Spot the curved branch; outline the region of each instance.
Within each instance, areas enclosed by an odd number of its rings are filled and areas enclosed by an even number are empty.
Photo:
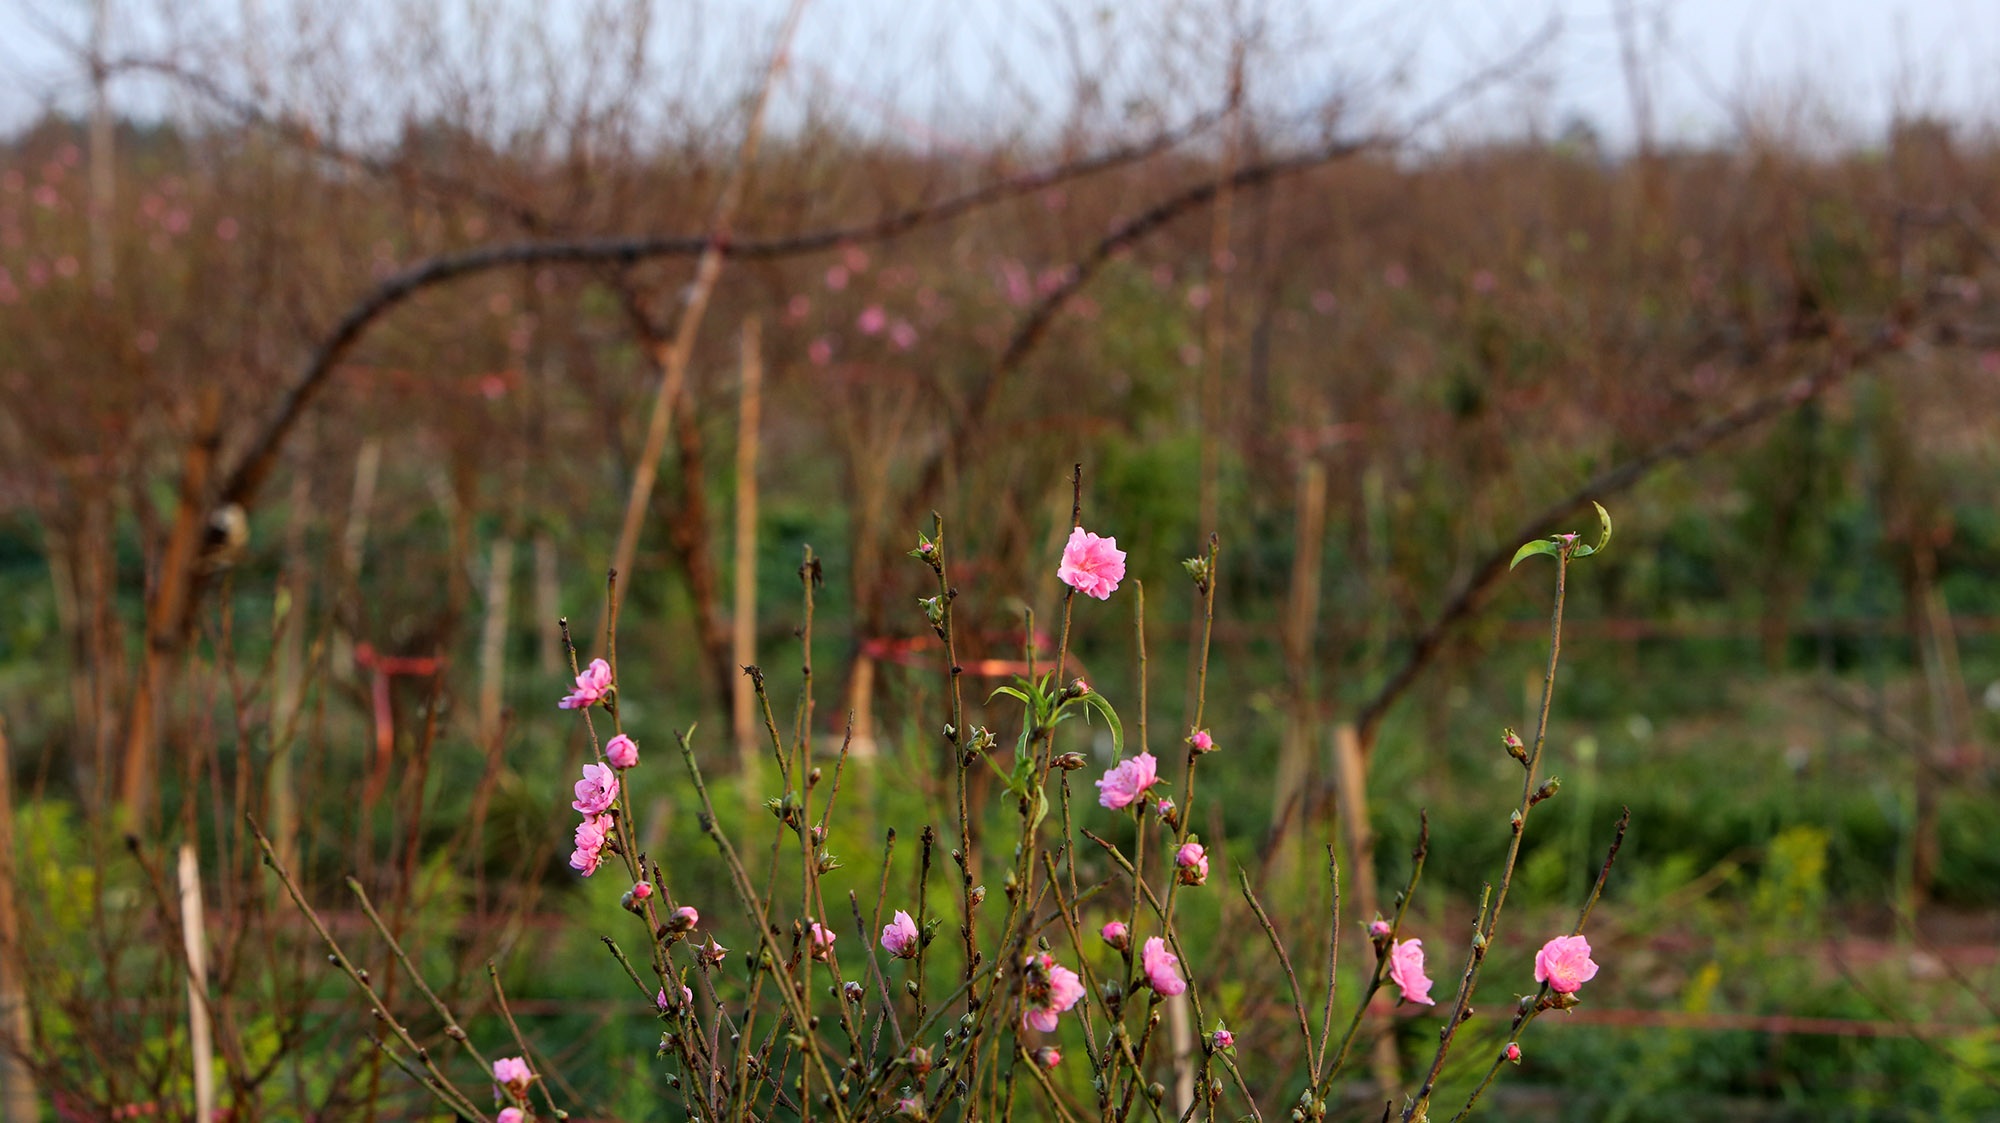
[[[429,258],[385,280],[357,301],[316,347],[269,422],[229,474],[219,501],[248,508],[276,462],[278,450],[341,360],[375,321],[422,290],[495,269],[535,265],[574,264],[626,266],[664,257],[696,257],[711,246],[710,237],[643,235],[540,240],[483,247]],[[767,261],[813,253],[845,245],[884,240],[925,226],[942,223],[1007,199],[1139,161],[1175,147],[1211,124],[1216,115],[1204,114],[1172,130],[1073,162],[1002,179],[936,203],[912,207],[875,220],[786,236],[713,243],[724,257]],[[1034,342],[1017,336],[1023,357]]]
[[[1693,458],[1718,443],[1761,422],[1798,408],[1814,399],[1872,361],[1900,349],[1908,340],[1907,333],[1893,327],[1884,329],[1856,351],[1835,340],[1835,352],[1821,369],[1795,380],[1779,391],[1757,398],[1603,472],[1519,525],[1479,562],[1446,603],[1437,617],[1415,638],[1407,658],[1355,715],[1364,754],[1371,750],[1383,717],[1441,652],[1452,635],[1483,607],[1508,572],[1509,561],[1520,543],[1552,533],[1557,524],[1593,500],[1601,500],[1630,489],[1657,468]]]

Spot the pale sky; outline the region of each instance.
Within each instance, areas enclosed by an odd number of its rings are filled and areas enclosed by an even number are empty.
[[[1616,145],[1630,142],[1635,118],[1621,59],[1618,10],[1630,8],[1657,135],[1669,143],[1725,140],[1747,125],[1787,123],[1836,141],[1875,143],[1896,113],[1930,113],[1990,128],[2000,119],[2000,0],[973,0],[811,0],[797,35],[794,70],[773,111],[779,127],[810,112],[836,115],[859,131],[945,149],[1000,133],[1043,134],[1064,124],[1079,71],[1098,83],[1108,120],[1145,97],[1171,118],[1220,101],[1233,29],[1256,31],[1249,69],[1250,97],[1267,112],[1298,110],[1340,95],[1369,124],[1395,124],[1520,46],[1553,17],[1561,29],[1524,67],[1434,125],[1426,139],[1550,132],[1586,118]],[[240,91],[249,85],[236,37],[250,21],[281,22],[303,11],[393,44],[413,17],[431,21],[456,48],[476,25],[520,28],[539,20],[558,44],[585,34],[592,17],[639,0],[351,0],[336,9],[317,0],[104,0],[111,12],[110,55],[160,53],[167,42],[210,53],[204,72]],[[726,105],[756,74],[788,0],[654,0],[645,59],[662,84]],[[85,34],[92,0],[0,0],[0,129],[13,130],[51,104],[74,112],[86,104],[87,78],[57,40]],[[186,105],[156,83],[127,79],[115,86],[114,101],[124,111],[150,117]],[[523,64],[504,33],[474,67],[505,75]],[[394,117],[397,73],[383,73],[381,113]],[[532,95],[503,80],[494,98]],[[285,64],[266,58],[280,84]]]

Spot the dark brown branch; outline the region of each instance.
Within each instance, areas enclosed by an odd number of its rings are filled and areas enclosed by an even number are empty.
[[[1872,361],[1901,348],[1907,340],[1905,332],[1889,327],[1856,351],[1835,342],[1835,351],[1818,371],[1791,382],[1783,389],[1753,400],[1603,472],[1519,525],[1476,565],[1429,626],[1416,637],[1404,661],[1356,715],[1364,753],[1371,750],[1382,718],[1441,652],[1453,634],[1483,607],[1508,572],[1508,563],[1520,543],[1552,533],[1559,523],[1588,505],[1629,489],[1660,467],[1690,459],[1726,439],[1771,418],[1787,413],[1814,399]]]
[[[421,291],[473,275],[509,267],[576,264],[629,266],[657,258],[698,256],[711,244],[706,236],[642,235],[552,239],[489,246],[428,258],[381,282],[354,304],[313,351],[276,413],[228,476],[219,502],[249,507],[276,462],[279,448],[345,355],[375,321]],[[726,257],[763,261],[803,255],[846,245],[887,239],[922,227],[947,221],[1007,199],[1144,159],[1175,146],[1207,126],[1215,117],[1204,114],[1176,129],[1081,160],[996,181],[941,202],[912,207],[872,221],[787,236],[729,241],[718,247]],[[1032,338],[1016,337],[1023,356],[1040,334],[1039,327]],[[1168,215],[1137,233],[1157,227]],[[1057,309],[1051,305],[1044,320]]]

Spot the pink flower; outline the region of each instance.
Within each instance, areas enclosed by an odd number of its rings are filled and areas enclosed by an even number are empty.
[[[1207,730],[1197,730],[1189,737],[1189,743],[1197,754],[1203,754],[1213,751],[1215,747],[1211,736]]]
[[[1573,994],[1586,982],[1594,978],[1598,971],[1598,965],[1590,959],[1591,949],[1586,937],[1577,935],[1560,937],[1551,940],[1537,953],[1535,964],[1535,977],[1538,982],[1546,982],[1553,991],[1564,994]]]
[[[642,901],[650,898],[653,893],[653,887],[647,881],[639,881],[632,887],[631,894],[635,900]]]
[[[828,958],[837,933],[815,921],[811,923],[810,940],[810,954],[813,959],[824,961]]]
[[[1115,537],[1101,537],[1076,526],[1066,544],[1058,570],[1059,579],[1077,591],[1106,601],[1125,576],[1126,553],[1117,549]]]
[[[721,964],[726,955],[727,949],[718,943],[711,934],[706,944],[696,950],[697,957],[704,963],[712,966]]]
[[[1028,957],[1026,992],[1027,1006],[1023,1013],[1022,1025],[1026,1028],[1045,1033],[1056,1031],[1060,1014],[1071,1009],[1084,994],[1084,988],[1077,973],[1056,963],[1051,955],[1040,954]]]
[[[667,1013],[675,1007],[662,987],[656,994],[656,1009],[662,1013]],[[693,998],[691,987],[683,986],[680,990],[680,1002],[683,1007],[691,1005]]]
[[[1419,938],[1396,943],[1390,953],[1389,979],[1400,989],[1403,1000],[1428,1005],[1436,1005],[1429,993],[1433,983],[1424,973],[1424,955]]]
[[[1167,949],[1166,941],[1159,937],[1147,938],[1142,953],[1142,966],[1148,982],[1157,993],[1165,997],[1172,997],[1186,992],[1187,986],[1178,969],[1179,959]]]
[[[1389,922],[1378,917],[1368,925],[1367,930],[1371,939],[1384,939],[1392,935],[1392,928]]]
[[[897,958],[914,958],[920,947],[919,931],[913,920],[906,911],[896,910],[892,923],[883,927],[881,935],[881,947]]]
[[[517,1057],[496,1059],[492,1067],[494,1081],[508,1092],[518,1097],[525,1096],[528,1086],[536,1078],[523,1058]]]
[[[638,764],[638,752],[636,744],[630,737],[621,733],[613,737],[605,746],[605,759],[615,769],[630,769]]]
[[[1120,762],[1094,784],[1100,791],[1100,803],[1103,807],[1114,810],[1126,808],[1142,797],[1145,791],[1158,781],[1157,760],[1149,753],[1142,753]]]
[[[559,701],[559,707],[566,709],[586,709],[602,700],[610,693],[612,686],[612,676],[608,663],[602,659],[594,659],[575,679],[575,691]]]
[[[862,311],[856,321],[857,328],[865,335],[876,335],[883,331],[888,321],[887,315],[880,305],[870,304]]]
[[[1209,862],[1204,849],[1199,843],[1190,841],[1180,847],[1176,855],[1176,865],[1180,871],[1179,879],[1183,884],[1198,885],[1204,884],[1209,874]]]
[[[1213,1050],[1218,1052],[1234,1048],[1234,1036],[1232,1032],[1220,1026],[1213,1032],[1211,1040]]]
[[[672,913],[667,923],[670,930],[677,932],[683,932],[693,929],[699,922],[699,912],[691,906],[681,906]]]
[[[1158,800],[1155,806],[1155,810],[1161,819],[1170,823],[1174,822],[1177,810],[1174,800],[1169,797]]]
[[[606,841],[606,834],[603,825],[593,816],[586,819],[576,827],[574,838],[574,848],[569,864],[585,876],[594,875],[602,860],[602,850]]]
[[[1044,1046],[1034,1051],[1031,1058],[1042,1067],[1052,1069],[1060,1063],[1063,1055],[1059,1049],[1051,1046]]]
[[[1521,1051],[1517,1043],[1513,1042],[1509,1042],[1505,1049],[1503,1054],[1506,1060],[1519,1064],[1521,1057]]]
[[[522,1109],[515,1107],[507,1107],[498,1113],[496,1123],[525,1123],[526,1117]]]
[[[588,816],[598,815],[612,807],[616,800],[619,784],[615,771],[611,768],[595,764],[585,764],[582,769],[583,778],[574,785],[575,799],[572,804],[573,809]]]
[[[1124,950],[1129,944],[1129,928],[1124,922],[1113,921],[1105,924],[1101,930],[1101,936],[1108,945],[1117,950]]]

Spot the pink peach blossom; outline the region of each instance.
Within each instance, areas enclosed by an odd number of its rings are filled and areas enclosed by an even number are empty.
[[[1211,734],[1206,730],[1196,730],[1189,738],[1189,743],[1195,752],[1199,754],[1205,754],[1214,750],[1215,746]]]
[[[631,894],[635,900],[642,901],[650,898],[653,893],[653,888],[649,882],[639,881],[632,887]]]
[[[1058,569],[1059,580],[1079,592],[1106,601],[1125,576],[1127,554],[1117,549],[1115,537],[1100,536],[1076,526],[1067,542]]]
[[[1082,998],[1085,990],[1077,973],[1056,963],[1051,955],[1045,953],[1028,957],[1027,965],[1026,1005],[1022,1021],[1023,1027],[1046,1033],[1055,1031],[1060,1014],[1069,1010]]]
[[[1159,936],[1146,939],[1142,953],[1142,966],[1148,982],[1157,993],[1165,997],[1173,997],[1185,992],[1188,986],[1178,969],[1179,958],[1169,951],[1165,940]]]
[[[1211,1038],[1212,1046],[1215,1051],[1224,1051],[1233,1048],[1235,1040],[1232,1032],[1226,1028],[1219,1026],[1213,1033]]]
[[[1367,930],[1371,939],[1383,939],[1389,937],[1393,930],[1389,922],[1378,917],[1368,925]]]
[[[1095,785],[1100,791],[1100,804],[1105,808],[1115,810],[1126,808],[1140,799],[1148,788],[1158,782],[1157,761],[1150,753],[1141,753],[1134,757],[1123,760],[1108,771]]]
[[[636,743],[628,736],[622,733],[613,737],[605,746],[605,759],[615,769],[630,769],[638,764],[638,751]]]
[[[662,1013],[666,1013],[675,1008],[665,989],[661,988],[656,995],[656,1009]],[[693,998],[693,993],[690,987],[682,986],[680,990],[680,1006],[685,1007],[692,1004]]]
[[[899,958],[914,958],[920,947],[919,930],[907,911],[897,910],[894,914],[892,923],[883,927],[881,935],[881,946],[893,956]]]
[[[668,921],[668,925],[672,930],[682,932],[690,930],[699,923],[699,913],[693,906],[682,906],[674,910]]]
[[[570,709],[585,709],[599,702],[611,692],[612,676],[608,663],[602,659],[594,659],[575,679],[576,690],[559,701],[559,708]]]
[[[602,863],[602,852],[606,839],[605,830],[594,816],[579,824],[574,833],[574,849],[568,864],[585,876],[593,875]]]
[[[1522,1054],[1517,1042],[1509,1042],[1504,1051],[1504,1058],[1510,1062],[1519,1063]]]
[[[1127,925],[1120,921],[1112,921],[1105,924],[1101,930],[1101,935],[1105,942],[1114,949],[1123,950],[1129,945],[1129,930]]]
[[[1585,936],[1577,935],[1554,938],[1538,951],[1535,962],[1535,979],[1539,982],[1546,982],[1553,991],[1564,994],[1573,994],[1586,982],[1594,978],[1598,971],[1598,965],[1590,959],[1591,949]]]
[[[1052,1069],[1062,1061],[1062,1053],[1058,1048],[1051,1046],[1044,1046],[1034,1051],[1032,1057],[1035,1062],[1042,1067]]]
[[[525,1096],[528,1086],[536,1078],[525,1060],[518,1057],[502,1058],[493,1062],[492,1070],[494,1082],[516,1097]]]
[[[1428,1005],[1436,1005],[1429,993],[1433,983],[1424,973],[1424,955],[1419,938],[1396,943],[1391,950],[1388,977],[1400,989],[1403,1000]]]
[[[518,1107],[508,1107],[501,1110],[496,1117],[496,1123],[525,1123],[526,1117],[522,1109]]]
[[[619,785],[616,773],[612,768],[596,764],[585,764],[582,769],[583,778],[574,785],[575,799],[572,804],[573,809],[587,816],[595,816],[608,810],[616,801]]]
[[[1176,866],[1180,870],[1179,879],[1183,884],[1200,885],[1205,883],[1209,874],[1209,861],[1204,849],[1198,842],[1191,841],[1181,845],[1176,854]]]
[[[810,934],[810,954],[814,960],[827,961],[836,938],[836,932],[814,920],[811,925]]]

